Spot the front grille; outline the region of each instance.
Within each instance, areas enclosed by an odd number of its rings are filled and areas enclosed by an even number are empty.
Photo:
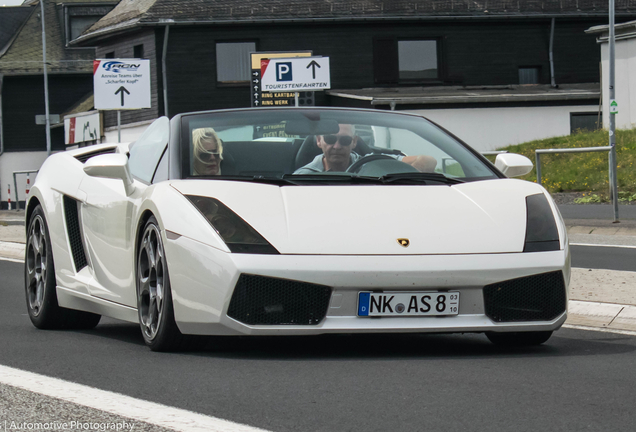
[[[547,321],[555,319],[566,310],[566,295],[564,279],[561,271],[556,271],[500,282],[485,286],[483,290],[486,315],[495,322]]]
[[[228,310],[228,316],[243,323],[251,325],[316,325],[325,317],[331,294],[331,287],[283,279],[253,275],[242,274],[237,283]]]
[[[105,154],[114,154],[116,151],[116,147],[107,147],[109,148],[105,148],[85,153],[81,154],[75,156],[76,159],[81,162],[84,163],[89,159],[92,157]]]
[[[78,213],[78,202],[64,194],[63,203],[64,201],[64,210],[67,228],[68,238],[76,270],[78,272],[87,265],[87,262],[81,237]]]

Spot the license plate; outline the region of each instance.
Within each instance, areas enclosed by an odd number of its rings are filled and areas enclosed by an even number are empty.
[[[359,292],[358,305],[358,316],[364,317],[375,316],[436,316],[457,315],[459,310],[459,292],[393,292],[389,293]]]

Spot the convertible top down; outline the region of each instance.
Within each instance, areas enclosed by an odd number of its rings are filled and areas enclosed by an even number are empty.
[[[566,229],[552,198],[539,184],[507,178],[528,173],[533,167],[527,157],[500,153],[494,165],[454,136],[420,116],[372,110],[311,107],[228,110],[179,114],[171,119],[159,118],[132,144],[102,144],[54,154],[43,164],[27,200],[26,297],[30,319],[37,328],[93,328],[103,315],[139,324],[148,347],[158,351],[179,349],[185,335],[287,335],[374,332],[484,332],[495,344],[543,344],[566,320],[570,262]]]

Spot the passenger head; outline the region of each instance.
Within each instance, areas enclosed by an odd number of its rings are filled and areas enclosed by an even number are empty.
[[[350,164],[350,155],[352,150],[356,147],[357,141],[353,126],[349,124],[340,124],[338,134],[320,135],[317,138],[317,144],[323,152],[324,156],[323,160],[326,171],[346,171]]]
[[[193,173],[196,175],[218,175],[220,171],[220,164],[223,158],[222,156],[223,150],[222,143],[217,134],[213,128],[199,128],[193,130],[192,134],[193,138]]]

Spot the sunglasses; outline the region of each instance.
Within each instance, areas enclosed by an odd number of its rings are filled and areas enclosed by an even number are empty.
[[[336,135],[324,135],[323,138],[324,142],[329,145],[335,145],[337,141],[338,142],[339,142],[341,146],[347,146],[351,145],[353,141],[353,137],[345,135],[340,136]]]
[[[221,153],[219,152],[197,152],[196,155],[197,159],[204,163],[211,162],[213,158],[217,159],[217,160],[221,158]]]

